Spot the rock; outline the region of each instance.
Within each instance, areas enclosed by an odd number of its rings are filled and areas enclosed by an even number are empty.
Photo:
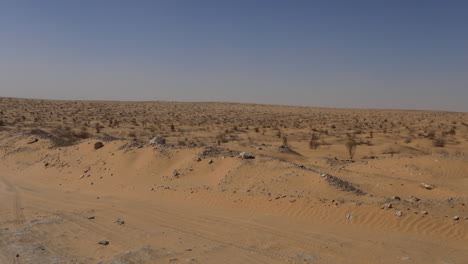
[[[32,144],[38,142],[38,139],[36,138],[32,140],[27,143],[28,144]]]
[[[261,147],[256,147],[257,150],[263,150],[263,148]]]
[[[177,177],[181,174],[177,171],[179,170],[174,170],[173,175],[174,177],[179,178]]]
[[[105,146],[104,145],[102,142],[96,142],[94,145],[94,149],[96,150],[101,148]]]
[[[81,179],[85,177],[85,175],[83,174],[79,176],[79,179]]]
[[[327,177],[328,175],[325,173],[323,173],[319,176],[323,177]]]
[[[211,158],[208,162],[208,164],[212,164],[214,162]]]
[[[389,208],[387,209],[393,208],[393,205],[391,203],[387,203],[385,206],[385,208]]]
[[[431,184],[421,183],[421,187],[425,188],[426,189],[430,190],[434,189],[435,186]]]
[[[295,199],[290,199],[289,202],[291,203],[293,203],[297,200]]]
[[[347,214],[346,219],[347,220],[351,220],[355,217],[351,214]]]
[[[242,152],[238,155],[243,159],[255,159],[255,157],[252,153],[246,152]]]
[[[414,196],[410,196],[407,200],[406,198],[406,201],[411,202],[416,202],[420,201],[420,199]]]
[[[400,200],[402,199],[398,196],[394,196],[390,197],[390,199],[395,200],[401,201]]]
[[[96,218],[95,217],[95,216],[88,216],[84,218],[91,220]]]
[[[98,242],[98,243],[102,245],[106,245],[106,246],[110,244],[110,242],[106,240],[102,240]]]
[[[402,211],[397,211],[395,214],[395,215],[400,217],[401,215],[402,217],[403,213]]]
[[[149,144],[152,145],[157,145],[155,144],[161,145],[165,145],[166,143],[166,141],[164,137],[158,136],[159,137],[155,137],[150,140]]]
[[[426,211],[421,211],[420,214],[427,215],[429,213]]]
[[[124,225],[125,223],[126,222],[122,219],[118,218],[116,221],[116,223],[121,224],[119,225]]]
[[[459,216],[455,216],[454,215],[453,220],[459,220],[461,218]]]
[[[411,260],[411,257],[406,256],[401,258],[404,262],[405,261]]]
[[[195,159],[195,161],[199,162],[203,159],[201,157],[197,156]]]

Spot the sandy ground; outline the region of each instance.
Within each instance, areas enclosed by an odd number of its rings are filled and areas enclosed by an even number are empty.
[[[149,113],[162,119],[174,117],[176,130],[167,125],[153,132],[129,119],[127,124],[121,113],[130,109],[124,102],[72,102],[14,99],[4,99],[0,101],[3,123],[0,132],[0,263],[276,263],[468,263],[468,200],[467,113],[334,109],[226,104],[141,103]],[[89,137],[77,139],[56,131],[65,127],[78,109],[87,109],[90,120],[99,120],[100,109],[104,106],[121,119],[119,126],[110,127],[106,125],[97,134],[91,121],[88,129]],[[344,142],[352,131],[360,143],[352,160],[348,157]],[[429,131],[435,130],[435,139],[454,126],[455,133],[445,133],[443,147],[435,147]],[[321,145],[317,148],[310,148],[308,140],[313,133],[320,135]],[[166,136],[167,144],[148,144],[150,137],[160,135]],[[275,116],[282,122],[279,130],[260,124],[266,120],[271,123]],[[256,159],[243,159],[238,156],[241,151],[252,152]],[[348,122],[357,116],[367,116],[352,126],[350,131]],[[71,131],[82,131],[81,124],[74,127],[70,121]],[[283,147],[282,135],[287,135],[287,148]],[[98,149],[93,148],[96,142],[102,142],[104,146]],[[218,143],[220,131],[224,131],[222,142]],[[136,138],[128,135],[128,131],[136,131]],[[424,189],[422,183],[433,185]]]

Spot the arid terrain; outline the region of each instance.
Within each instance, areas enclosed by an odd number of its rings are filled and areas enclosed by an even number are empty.
[[[119,264],[142,263],[321,263],[425,263],[468,264],[468,113],[392,110],[341,109],[225,103],[65,101],[0,98],[0,264],[85,263]]]

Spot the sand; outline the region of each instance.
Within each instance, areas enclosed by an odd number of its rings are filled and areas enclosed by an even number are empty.
[[[336,109],[226,103],[118,102],[61,101],[0,98],[0,245],[0,263],[282,263],[468,263],[468,156],[468,114],[430,111]],[[358,144],[354,156],[350,157],[345,146],[351,136]],[[147,144],[153,136],[165,136],[166,144]],[[251,152],[256,159],[241,159],[239,152]],[[319,138],[317,148],[309,147],[312,134]],[[94,149],[95,142],[103,142],[103,148]]]

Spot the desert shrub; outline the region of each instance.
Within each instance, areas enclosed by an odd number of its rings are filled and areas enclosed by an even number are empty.
[[[445,139],[441,137],[437,138],[435,138],[432,142],[433,146],[436,147],[444,147],[445,145]]]
[[[347,142],[346,140],[345,146],[348,152],[350,159],[352,160],[354,156],[358,143],[356,142],[354,138],[350,137],[348,137]]]
[[[136,133],[132,131],[130,132],[128,132],[128,137],[136,138]]]
[[[435,131],[429,131],[426,136],[426,137],[430,139],[434,139],[435,137]]]
[[[313,133],[309,142],[309,147],[312,149],[317,149],[320,145],[319,141],[318,143],[319,137],[314,133]]]

